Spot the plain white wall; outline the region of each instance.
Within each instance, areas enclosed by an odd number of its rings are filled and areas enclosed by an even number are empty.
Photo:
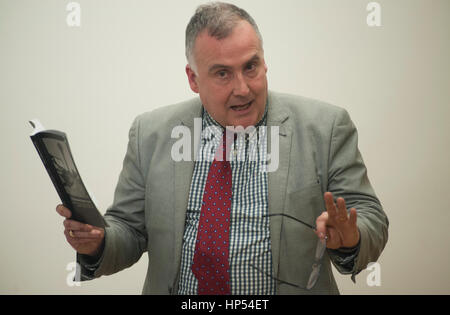
[[[184,30],[199,1],[77,0],[81,7],[81,27],[69,27],[66,23],[68,0],[25,1],[21,0],[0,0],[0,76],[1,136],[0,293],[45,294],[106,294],[111,293],[140,294],[148,262],[145,255],[133,268],[72,288],[65,283],[69,273],[65,267],[76,258],[63,235],[62,219],[54,212],[59,200],[28,136],[31,130],[27,120],[38,117],[47,128],[64,130],[68,135],[78,168],[87,185],[96,197],[102,212],[110,205],[126,148],[128,130],[134,117],[143,112],[193,97],[184,72]],[[369,176],[390,220],[390,239],[379,261],[381,268],[381,287],[369,287],[365,281],[370,271],[362,271],[354,285],[348,277],[336,275],[342,294],[381,294],[450,293],[450,270],[448,190],[449,167],[450,45],[450,2],[446,0],[380,0],[382,27],[369,27],[366,22],[368,0],[251,1],[231,1],[245,9],[256,19],[264,38],[270,89],[320,99],[348,109],[359,131],[360,148],[369,171]]]

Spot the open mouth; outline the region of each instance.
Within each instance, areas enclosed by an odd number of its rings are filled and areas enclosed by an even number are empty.
[[[253,101],[250,102],[246,104],[242,105],[231,106],[231,109],[235,111],[243,111],[247,109],[251,106]]]

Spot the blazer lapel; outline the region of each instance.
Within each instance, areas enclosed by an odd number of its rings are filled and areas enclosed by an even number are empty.
[[[289,117],[283,106],[275,96],[269,92],[268,113],[268,120],[267,125],[269,133],[268,136],[269,149],[272,156],[276,153],[273,152],[273,145],[271,142],[271,132],[273,131],[271,127],[275,126],[279,126],[279,155],[279,164],[277,170],[268,173],[268,200],[269,214],[277,214],[284,213],[284,204],[286,195],[288,174],[289,168],[292,136],[291,131],[285,124]],[[271,241],[272,259],[274,276],[277,277],[278,273],[280,253],[280,246],[282,226],[283,219],[282,216],[272,216],[270,219],[270,231]]]
[[[191,148],[194,148],[191,152],[191,160],[177,162],[173,161],[174,165],[174,243],[174,270],[177,272],[174,280],[174,288],[176,288],[181,262],[182,246],[185,227],[186,212],[189,198],[190,188],[194,167],[195,148],[193,143],[198,143],[195,139],[196,136],[201,137],[195,133],[195,128],[194,119],[199,118],[201,119],[202,111],[201,101],[197,100],[195,102],[186,106],[186,111],[180,115],[180,125],[189,128],[191,137]],[[200,125],[200,133],[201,131],[201,123]]]

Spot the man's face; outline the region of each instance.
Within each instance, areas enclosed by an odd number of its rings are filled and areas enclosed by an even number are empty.
[[[229,36],[221,40],[209,36],[206,30],[197,36],[194,52],[197,74],[187,65],[186,70],[191,88],[195,93],[199,93],[201,101],[208,112],[222,127],[231,126],[239,126],[246,127],[256,125],[261,119],[264,113],[267,97],[267,79],[266,75],[267,69],[260,41],[253,27],[247,21],[240,21]]]

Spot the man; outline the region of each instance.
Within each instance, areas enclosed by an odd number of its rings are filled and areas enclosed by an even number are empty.
[[[128,149],[113,201],[105,216],[109,226],[105,230],[70,220],[71,210],[57,206],[58,213],[67,218],[64,222],[66,239],[78,253],[77,258],[82,267],[82,279],[86,280],[114,273],[131,266],[147,251],[149,256],[149,264],[143,294],[339,294],[331,269],[331,261],[341,273],[354,276],[379,257],[387,241],[388,220],[369,182],[364,164],[357,147],[357,132],[346,111],[331,105],[300,97],[275,93],[268,90],[262,37],[255,22],[245,11],[230,4],[210,3],[199,7],[187,27],[186,36],[187,75],[191,89],[201,97],[138,116],[130,129]],[[201,144],[193,149],[197,157],[209,157],[191,160],[173,158],[174,144],[173,131],[181,126]],[[275,171],[263,171],[268,156],[266,147],[279,148],[279,157]],[[244,138],[225,131],[239,126],[251,131]],[[250,157],[251,139],[256,139],[257,154]],[[195,133],[195,119],[201,119],[201,135]],[[243,159],[227,159],[231,155],[243,153]],[[274,131],[269,141],[268,133]]]

